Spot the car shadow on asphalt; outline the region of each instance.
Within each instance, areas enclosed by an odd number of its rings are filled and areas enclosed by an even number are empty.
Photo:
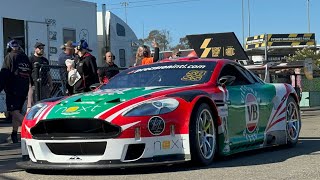
[[[167,173],[185,171],[191,171],[203,169],[234,167],[249,166],[269,164],[282,162],[294,157],[305,155],[314,155],[319,153],[320,149],[320,137],[311,137],[306,138],[302,137],[296,146],[291,148],[285,146],[281,146],[273,147],[245,152],[225,157],[220,157],[210,165],[202,167],[197,166],[192,164],[192,162],[181,163],[181,164],[166,165],[138,168],[113,169],[101,170],[91,170],[83,171],[69,170],[59,171],[31,171],[31,173],[39,174],[52,175],[85,175],[98,176],[113,175],[111,176],[120,175],[152,174],[159,173]]]

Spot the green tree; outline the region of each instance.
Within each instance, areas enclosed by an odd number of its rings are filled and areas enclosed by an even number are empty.
[[[181,38],[180,37],[179,43],[175,46],[172,47],[171,50],[175,50],[176,51],[184,49],[188,49],[192,48],[190,47],[188,39],[185,37]]]
[[[151,45],[152,41],[154,41],[154,40],[158,43],[159,47],[160,50],[164,51],[169,49],[170,48],[169,45],[171,41],[170,32],[167,30],[151,30],[147,38],[144,39],[144,41],[146,44]]]
[[[138,41],[139,45],[143,45],[144,43],[144,39],[138,39]]]
[[[298,50],[294,53],[296,54],[290,55],[287,57],[288,61],[305,60],[307,58],[311,58],[313,60],[314,64],[318,66],[319,68],[320,64],[320,53],[318,53],[314,50],[309,48],[305,48]]]

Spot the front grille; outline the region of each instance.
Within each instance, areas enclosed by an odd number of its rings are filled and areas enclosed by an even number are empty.
[[[107,143],[108,142],[84,142],[82,143],[46,143],[46,144],[52,153],[58,155],[103,155],[105,151]]]
[[[43,120],[38,123],[35,127],[31,128],[31,133],[34,139],[48,140],[67,139],[101,139],[114,138],[118,136],[121,132],[121,127],[112,124],[103,120],[97,119],[82,119],[76,118],[78,119],[57,119]]]

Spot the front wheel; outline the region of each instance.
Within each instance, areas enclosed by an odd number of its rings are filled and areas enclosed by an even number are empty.
[[[301,118],[299,109],[297,104],[293,97],[289,96],[287,103],[286,118],[286,127],[287,141],[287,145],[290,147],[294,146],[297,144],[301,127]]]
[[[190,123],[190,130],[189,134],[190,138],[190,142],[191,160],[198,165],[206,165],[210,164],[213,160],[217,149],[216,136],[216,129],[213,117],[212,112],[208,104],[202,103],[204,104],[200,104],[193,114]]]

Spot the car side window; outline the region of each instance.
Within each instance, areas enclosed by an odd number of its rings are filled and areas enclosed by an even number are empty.
[[[228,85],[230,86],[245,85],[251,84],[254,82],[251,82],[246,78],[244,74],[239,71],[235,66],[236,65],[226,64],[222,69],[219,76],[219,79],[224,76],[234,76],[236,78],[234,82]]]
[[[237,66],[237,67],[245,76],[251,83],[257,83],[258,82],[252,75],[248,70],[240,66]]]

